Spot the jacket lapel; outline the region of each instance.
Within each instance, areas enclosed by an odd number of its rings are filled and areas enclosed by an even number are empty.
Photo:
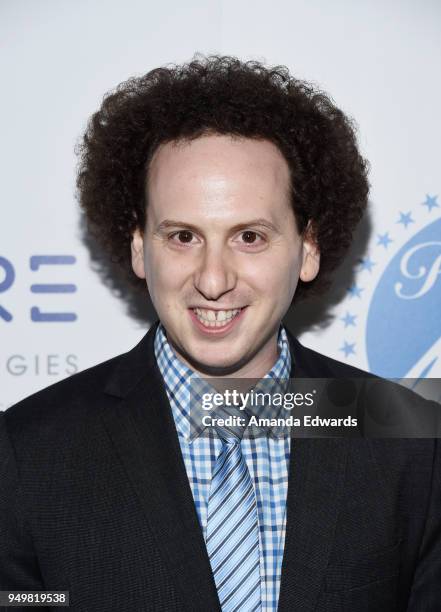
[[[333,536],[337,521],[340,497],[343,490],[347,449],[347,440],[342,438],[293,439],[291,445],[287,505],[286,535],[278,610],[307,612],[315,609],[333,541]],[[314,358],[315,353],[306,349],[288,332],[293,364],[291,377],[308,378],[330,376],[329,372],[324,372],[321,362]]]
[[[120,398],[119,402],[104,410],[102,414],[106,427],[142,505],[146,519],[156,540],[173,582],[180,590],[184,604],[191,602],[191,610],[221,610],[204,541],[185,468],[173,418],[161,375],[156,364],[153,345],[157,324],[155,324],[137,346],[123,357],[113,372],[105,389],[106,393]]]

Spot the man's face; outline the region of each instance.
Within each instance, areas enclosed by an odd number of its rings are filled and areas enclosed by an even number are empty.
[[[149,171],[147,220],[144,233],[135,230],[132,242],[132,263],[135,273],[146,280],[152,302],[176,353],[190,366],[203,374],[251,377],[262,377],[272,366],[277,358],[277,334],[280,323],[290,305],[300,276],[305,281],[312,280],[318,272],[319,256],[312,242],[302,239],[298,232],[289,199],[290,178],[288,164],[277,147],[268,141],[217,135],[206,135],[190,142],[168,143],[160,147],[153,157]]]

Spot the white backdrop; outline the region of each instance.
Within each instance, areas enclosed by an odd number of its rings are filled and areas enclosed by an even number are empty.
[[[1,0],[0,13],[2,94],[0,100],[1,157],[0,288],[0,411],[34,391],[133,347],[149,327],[129,316],[124,302],[112,294],[91,268],[89,254],[80,237],[78,206],[74,198],[75,157],[73,150],[90,114],[99,107],[103,94],[123,80],[166,63],[188,61],[196,51],[222,53],[287,65],[295,76],[315,82],[332,95],[336,103],[357,120],[361,149],[371,162],[371,227],[356,239],[355,250],[369,237],[362,262],[349,286],[345,275],[340,278],[342,299],[331,306],[328,326],[311,328],[300,336],[303,343],[336,358],[388,376],[441,376],[440,326],[441,262],[440,154],[441,130],[439,107],[440,94],[441,6],[436,0],[415,1],[347,0],[286,1],[238,0],[201,1],[98,0]],[[38,293],[34,285],[67,284],[65,293]],[[300,329],[304,310],[292,311],[288,321]],[[55,321],[32,320],[56,313],[60,313]]]

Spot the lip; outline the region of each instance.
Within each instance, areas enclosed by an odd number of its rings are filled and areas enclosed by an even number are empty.
[[[193,309],[197,309],[197,308],[205,310],[212,310],[218,312],[222,310],[228,311],[231,310],[242,309],[246,308],[246,306],[242,306],[234,307],[231,306],[214,308],[210,306],[200,305],[192,305],[188,308]]]
[[[198,319],[192,308],[189,308],[190,316],[198,331],[200,331],[203,335],[207,336],[216,337],[222,337],[226,335],[239,323],[248,307],[246,306],[242,308],[241,312],[232,319],[229,323],[224,326],[220,327],[205,327]],[[220,309],[210,309],[213,310],[222,310]]]

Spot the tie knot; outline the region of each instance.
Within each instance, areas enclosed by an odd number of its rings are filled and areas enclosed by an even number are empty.
[[[228,444],[239,444],[243,437],[249,421],[250,417],[245,410],[241,410],[239,406],[229,406],[221,405],[216,410],[216,424],[215,428],[218,435],[222,440],[224,442]]]
[[[233,434],[232,432],[218,426],[216,427],[216,431],[219,437],[224,445],[233,446],[241,443],[242,436],[238,436]]]

